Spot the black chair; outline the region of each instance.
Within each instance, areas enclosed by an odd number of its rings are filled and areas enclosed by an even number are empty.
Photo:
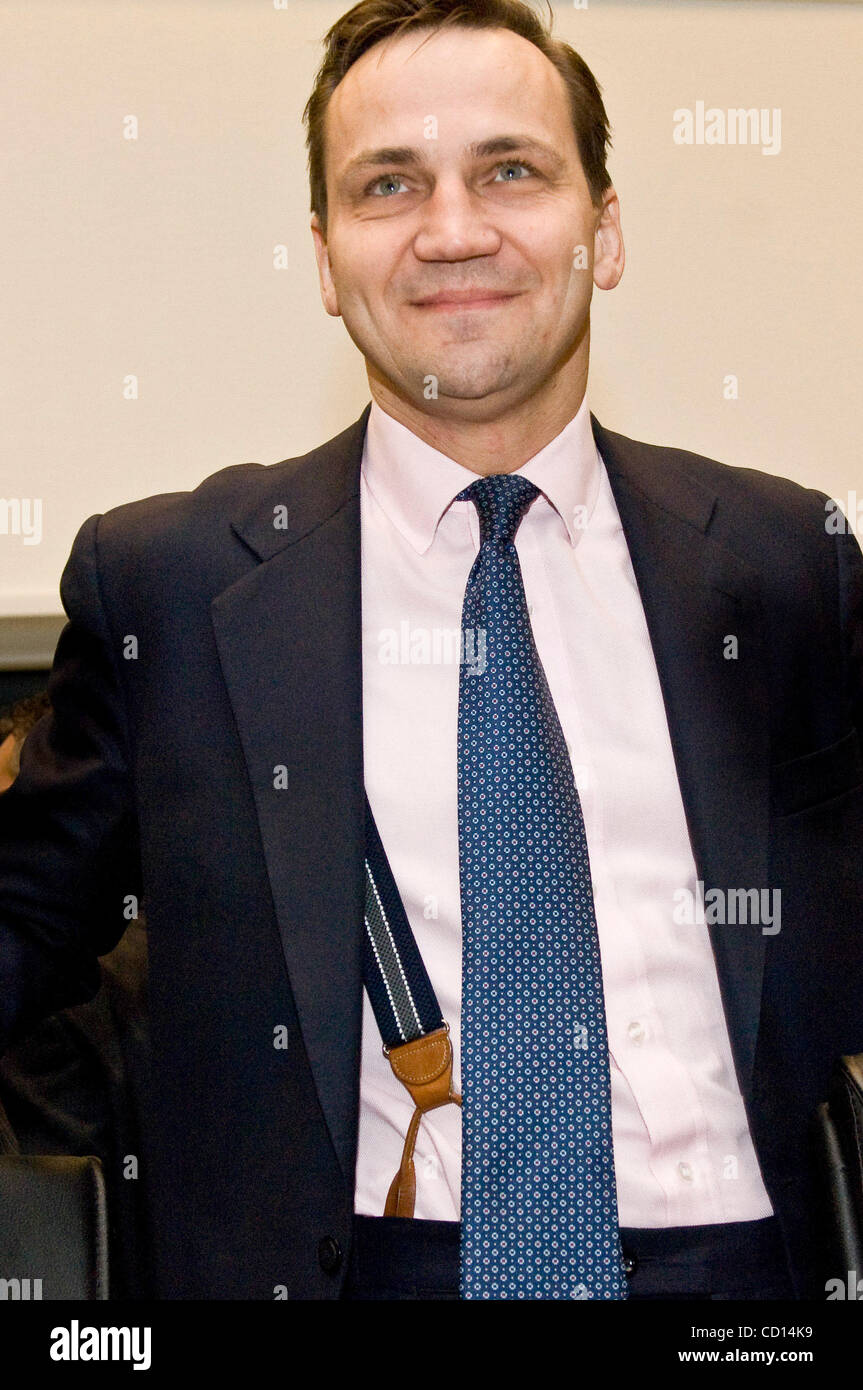
[[[107,1300],[109,1287],[107,1206],[101,1159],[94,1156],[81,1157],[22,1155],[4,1110],[0,1103],[0,1300]]]

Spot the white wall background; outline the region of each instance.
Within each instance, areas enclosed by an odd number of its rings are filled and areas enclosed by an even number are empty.
[[[301,115],[320,57],[320,39],[349,1],[195,0],[7,0],[0,2],[0,119],[2,358],[0,496],[42,499],[42,543],[0,533],[0,618],[7,665],[24,659],[21,618],[61,614],[57,584],[76,531],[86,516],[152,493],[189,488],[222,466],[253,459],[267,464],[308,450],[355,420],[368,399],[363,363],[344,330],[321,306],[308,221],[308,189]],[[621,198],[629,265],[617,291],[594,296],[591,406],[604,424],[621,432],[788,476],[842,498],[857,484],[863,278],[860,271],[863,7],[828,3],[619,3],[591,0],[586,11],[557,0],[556,32],[579,48],[601,82],[614,131],[611,172]],[[781,153],[765,157],[758,146],[679,147],[672,139],[674,110],[702,99],[708,106],[781,108]],[[739,377],[739,400],[722,398],[726,373]],[[276,243],[289,247],[289,269],[272,267]],[[123,399],[125,375],[138,376],[139,400]],[[123,119],[137,116],[139,139],[123,139]]]

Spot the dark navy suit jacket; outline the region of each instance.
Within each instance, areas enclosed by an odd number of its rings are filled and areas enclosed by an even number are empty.
[[[338,1297],[351,1237],[359,1088],[363,906],[363,786],[359,472],[368,408],[354,426],[302,459],[224,469],[190,492],[156,496],[88,519],[77,535],[60,587],[69,621],[59,640],[49,687],[53,707],[24,744],[20,777],[0,802],[0,1049],[45,1014],[93,996],[99,983],[98,956],[112,950],[127,924],[129,895],[147,900],[155,1140],[149,1186],[156,1197],[157,1290],[172,1298]],[[826,496],[780,478],[625,439],[592,423],[621,517],[655,653],[696,865],[706,888],[780,889],[782,930],[770,936],[753,924],[709,928],[736,1068],[767,1190],[780,1221],[798,1294],[824,1297],[811,1118],[839,1054],[863,1051],[863,761],[863,558],[853,534],[827,532]],[[729,635],[737,637],[737,659],[726,659]]]

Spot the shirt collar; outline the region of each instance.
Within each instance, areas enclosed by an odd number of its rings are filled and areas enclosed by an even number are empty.
[[[362,473],[371,492],[388,517],[419,554],[425,553],[433,542],[439,522],[459,492],[479,476],[437,450],[392,417],[373,400],[370,410],[363,450]],[[554,439],[516,471],[534,484],[559,516],[571,545],[576,546],[593,510],[599,488],[600,462],[593,436],[586,396],[574,417]],[[472,507],[472,502],[455,503],[456,507]]]

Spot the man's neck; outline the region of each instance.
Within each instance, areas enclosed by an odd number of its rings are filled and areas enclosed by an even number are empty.
[[[473,473],[482,476],[516,471],[561,433],[581,407],[587,385],[585,372],[581,380],[557,378],[553,385],[492,420],[457,418],[440,413],[430,413],[397,393],[387,384],[369,374],[372,398],[381,409],[439,452],[451,458]]]

